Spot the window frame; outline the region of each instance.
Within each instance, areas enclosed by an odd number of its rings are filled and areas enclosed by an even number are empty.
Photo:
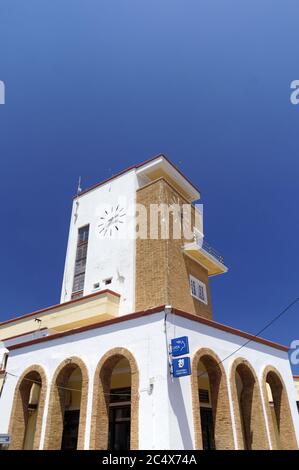
[[[197,300],[205,304],[206,305],[208,305],[208,300],[206,284],[194,276],[190,274],[189,277],[189,283],[191,296]],[[205,298],[201,298],[198,294],[199,290],[199,286],[203,291],[203,297]],[[194,290],[193,286],[195,286]]]

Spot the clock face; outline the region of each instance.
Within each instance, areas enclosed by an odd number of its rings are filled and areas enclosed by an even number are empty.
[[[117,234],[121,226],[124,222],[124,218],[126,214],[123,207],[122,209],[118,204],[116,207],[111,206],[110,211],[109,209],[105,210],[103,214],[100,218],[100,222],[98,226],[99,234],[104,237],[108,236],[111,237]]]

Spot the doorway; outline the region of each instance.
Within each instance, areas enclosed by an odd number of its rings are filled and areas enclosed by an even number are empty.
[[[108,450],[130,450],[131,410],[131,388],[124,388],[122,389],[112,389],[109,407],[109,435]]]

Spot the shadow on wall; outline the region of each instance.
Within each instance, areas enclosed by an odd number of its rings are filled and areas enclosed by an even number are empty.
[[[192,438],[190,431],[190,425],[192,425],[188,421],[183,395],[182,393],[180,379],[172,378],[168,372],[168,379],[167,377],[169,397],[171,408],[177,420],[178,425],[182,442],[183,450],[191,450],[194,448]],[[178,448],[177,442],[173,448]],[[188,376],[187,379],[191,379]]]

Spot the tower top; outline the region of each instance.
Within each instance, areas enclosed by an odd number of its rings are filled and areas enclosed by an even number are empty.
[[[200,199],[200,191],[181,171],[177,166],[168,159],[166,155],[163,154],[159,154],[143,162],[127,168],[108,178],[98,183],[97,183],[75,195],[74,198],[79,197],[123,175],[133,170],[136,171],[137,176],[146,178],[149,181],[153,181],[159,177],[163,177],[167,179],[176,187],[180,188],[184,195],[188,200],[193,201]]]

